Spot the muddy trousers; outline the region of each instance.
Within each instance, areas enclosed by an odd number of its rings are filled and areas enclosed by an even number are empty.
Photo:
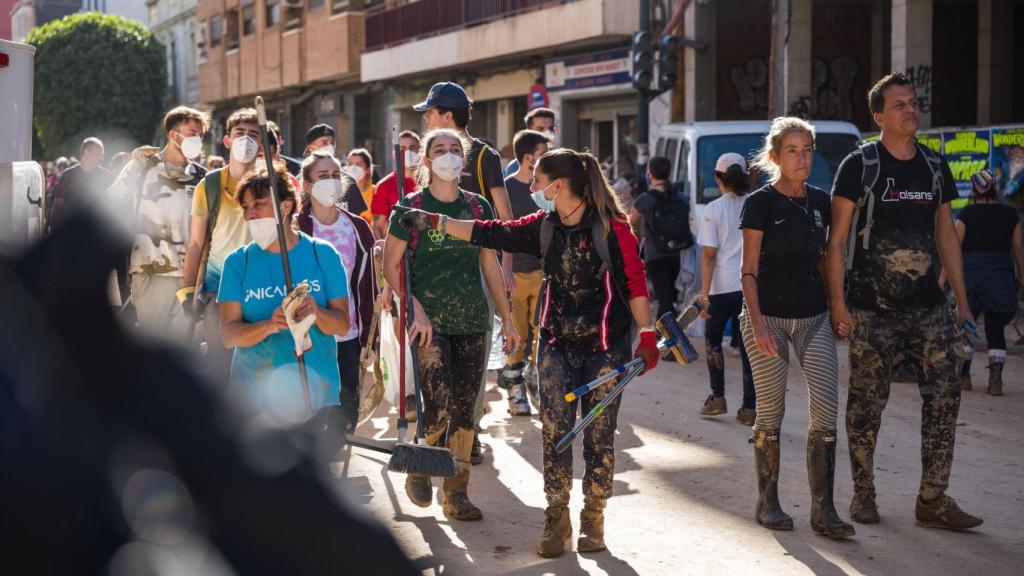
[[[553,345],[541,340],[538,366],[540,387],[545,495],[549,506],[568,505],[572,482],[573,448],[559,454],[555,450],[558,441],[575,426],[578,410],[583,417],[615,386],[619,379],[610,381],[574,402],[569,403],[564,400],[565,393],[606,373],[631,359],[630,342],[628,336],[607,350],[589,358],[579,367],[573,365],[557,344]],[[583,479],[584,496],[606,499],[612,495],[614,468],[614,437],[621,394],[581,433],[585,468]]]
[[[710,295],[710,317],[705,326],[706,355],[712,393],[720,397],[725,395],[725,372],[722,345],[725,327],[729,320],[738,316],[741,311],[743,303],[742,291]],[[742,407],[746,409],[755,409],[755,392],[752,373],[746,347],[741,341],[740,346],[743,386],[743,398]]]
[[[423,411],[425,435],[429,444],[435,445],[461,431],[473,431],[474,406],[480,382],[483,377],[486,363],[486,334],[447,335],[434,332],[430,346],[417,348],[420,382],[423,398]],[[465,454],[453,454],[456,460],[469,462],[469,445]]]
[[[960,367],[962,359],[962,347],[951,309],[945,304],[926,310],[884,314],[855,309],[852,313],[855,325],[850,344],[850,375],[846,422],[852,473],[855,490],[874,493],[873,459],[883,411],[889,397],[891,372],[895,359],[904,360],[916,370],[922,403],[922,436],[921,443],[922,475],[919,493],[924,500],[931,500],[943,494],[948,485],[955,442],[955,433],[960,401]]]
[[[750,360],[756,392],[756,403],[757,415],[754,426],[755,431],[773,432],[780,430],[785,410],[785,397],[789,359],[789,344],[792,343],[808,386],[809,410],[810,418],[809,429],[813,431],[834,432],[837,426],[838,408],[838,357],[827,311],[812,317],[791,319],[763,316],[769,330],[774,336],[779,356],[773,357],[762,354],[756,342],[749,314],[745,310],[740,317],[743,338]]]

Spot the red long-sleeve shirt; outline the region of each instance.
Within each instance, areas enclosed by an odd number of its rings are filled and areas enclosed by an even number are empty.
[[[548,279],[546,292],[540,295],[542,337],[550,343],[559,345],[574,365],[580,365],[589,357],[612,346],[628,335],[633,322],[631,312],[624,301],[639,297],[648,297],[644,264],[640,258],[638,242],[625,220],[612,220],[607,240],[611,262],[609,268],[602,273],[603,263],[593,244],[592,225],[601,226],[594,211],[588,209],[579,223],[571,227],[563,226],[556,213],[540,211],[513,221],[476,221],[470,243],[513,253],[527,253],[540,257],[540,241],[542,222],[546,218],[555,226],[545,259],[545,273]]]

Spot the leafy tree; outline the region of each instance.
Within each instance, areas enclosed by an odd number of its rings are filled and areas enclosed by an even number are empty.
[[[25,40],[35,47],[34,126],[44,152],[50,158],[77,153],[81,138],[91,135],[114,136],[137,142],[149,142],[161,115],[166,87],[166,66],[163,47],[142,23],[120,17],[93,12],[74,14],[33,29]]]

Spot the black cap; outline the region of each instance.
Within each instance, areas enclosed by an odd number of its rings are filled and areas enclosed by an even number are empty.
[[[306,134],[305,141],[308,146],[310,144],[317,139],[326,136],[335,137],[335,132],[333,128],[326,124],[318,124],[309,129]]]
[[[423,112],[429,109],[439,107],[454,109],[472,109],[472,103],[464,89],[459,85],[452,82],[439,82],[432,86],[425,101],[415,105],[413,109],[418,112]]]

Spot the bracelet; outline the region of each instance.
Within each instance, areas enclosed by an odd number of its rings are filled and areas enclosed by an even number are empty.
[[[649,332],[655,332],[655,326],[653,325],[646,325],[639,328],[638,333]]]
[[[439,230],[443,237],[446,233],[446,225],[448,218],[448,216],[444,214],[441,214],[439,220]]]
[[[747,272],[749,273],[743,273],[741,276],[741,281],[742,279],[743,278],[749,276],[753,278],[756,283],[757,281],[757,277],[755,274],[751,273]]]

